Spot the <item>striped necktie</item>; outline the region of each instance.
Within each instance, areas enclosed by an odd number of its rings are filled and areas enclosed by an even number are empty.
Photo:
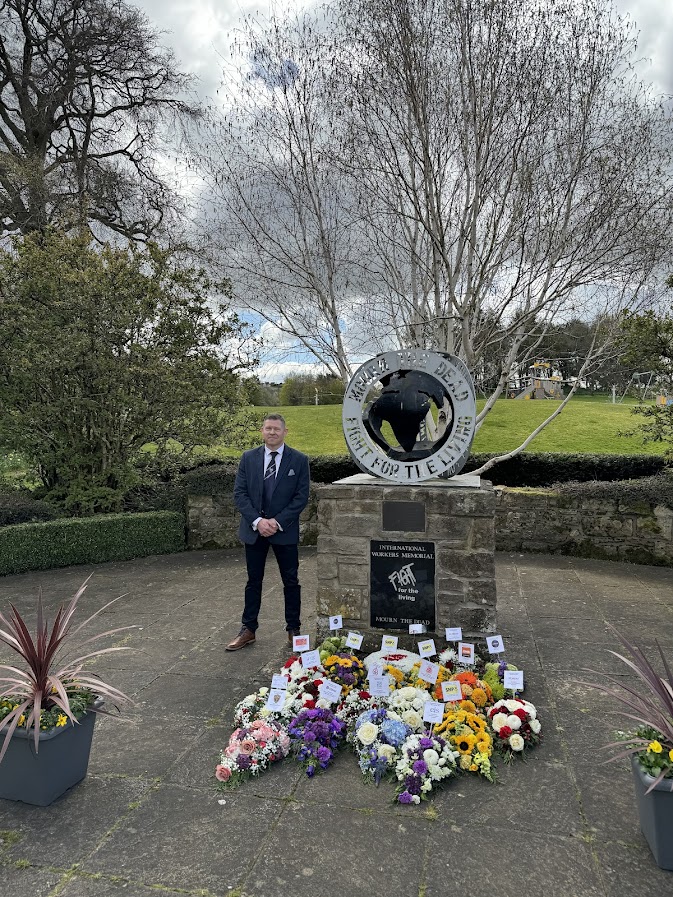
[[[277,451],[270,452],[270,459],[264,474],[263,488],[264,506],[264,511],[268,514],[275,485],[276,473],[276,461]]]

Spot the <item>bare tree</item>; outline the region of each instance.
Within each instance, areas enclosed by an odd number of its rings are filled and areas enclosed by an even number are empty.
[[[343,325],[358,313],[368,338],[446,350],[462,357],[479,381],[497,358],[496,378],[477,421],[480,426],[514,373],[536,358],[549,326],[578,317],[593,322],[593,334],[577,382],[609,353],[619,311],[644,301],[670,255],[673,215],[671,114],[635,79],[630,62],[635,45],[630,27],[602,0],[513,0],[505,4],[472,0],[337,0],[337,16],[320,33],[308,24],[301,33],[277,25],[256,33],[247,51],[273,77],[253,78],[238,104],[234,140],[245,148],[241,159],[218,166],[236,223],[244,232],[246,267],[258,307],[276,321],[291,307],[291,330],[312,352],[321,342],[328,346],[336,373],[349,370]],[[543,425],[563,411],[560,405]]]
[[[161,128],[175,128],[182,119],[197,115],[197,108],[185,99],[189,81],[177,68],[172,54],[159,46],[158,36],[141,13],[121,0],[0,0],[0,218],[2,231],[29,233],[55,223],[66,227],[93,223],[132,239],[146,239],[157,232],[176,200],[156,162],[165,149]]]
[[[214,116],[198,150],[216,223],[210,230],[213,248],[227,271],[234,275],[239,300],[272,324],[293,345],[309,352],[333,375],[347,381],[351,372],[351,356],[358,349],[350,334],[346,343],[346,319],[352,311],[353,235],[357,212],[347,177],[334,164],[333,128],[331,123],[334,74],[322,55],[329,47],[324,35],[307,17],[299,15],[282,21],[246,19],[234,48],[240,66],[234,92],[222,118]]]

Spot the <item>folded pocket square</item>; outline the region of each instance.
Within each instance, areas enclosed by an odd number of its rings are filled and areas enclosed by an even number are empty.
[[[295,473],[293,469],[290,469],[288,472],[288,476],[295,476]]]

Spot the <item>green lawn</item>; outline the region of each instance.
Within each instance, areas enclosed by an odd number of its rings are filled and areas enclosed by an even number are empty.
[[[633,429],[639,423],[639,418],[631,414],[631,406],[609,403],[594,396],[570,401],[560,416],[539,434],[527,449],[532,452],[566,452],[620,454],[664,454],[664,444],[643,443],[639,437],[620,437],[617,431]],[[514,448],[557,407],[557,402],[547,401],[500,400],[488,416],[473,444],[473,450],[477,452],[504,452]],[[269,409],[283,414],[288,424],[288,443],[309,454],[340,454],[346,451],[341,425],[341,405],[328,406],[291,406]],[[484,407],[482,400],[477,407]]]
[[[618,431],[633,429],[641,420],[631,414],[631,405],[608,403],[604,397],[586,396],[572,400],[557,419],[538,435],[528,448],[528,452],[553,452],[615,454],[663,454],[666,446],[660,443],[644,443],[637,437],[620,437]],[[258,409],[261,415],[266,410],[283,414],[287,421],[289,444],[311,455],[347,453],[341,426],[341,405],[319,406],[308,405]],[[558,404],[550,401],[499,400],[474,440],[473,452],[505,452],[518,446],[526,437]],[[26,473],[17,455],[0,458],[0,481],[20,481]],[[218,444],[200,453],[207,457],[230,457],[241,453],[235,449]],[[477,407],[484,407],[481,400]]]

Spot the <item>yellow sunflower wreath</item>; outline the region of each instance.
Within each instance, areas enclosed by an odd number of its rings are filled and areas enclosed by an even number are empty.
[[[457,764],[461,770],[482,775],[490,781],[495,781],[495,773],[491,766],[490,758],[493,751],[493,744],[486,721],[475,713],[465,709],[449,709],[444,715],[442,723],[435,725],[434,733],[443,737],[448,740],[453,750],[458,751],[460,755]]]

